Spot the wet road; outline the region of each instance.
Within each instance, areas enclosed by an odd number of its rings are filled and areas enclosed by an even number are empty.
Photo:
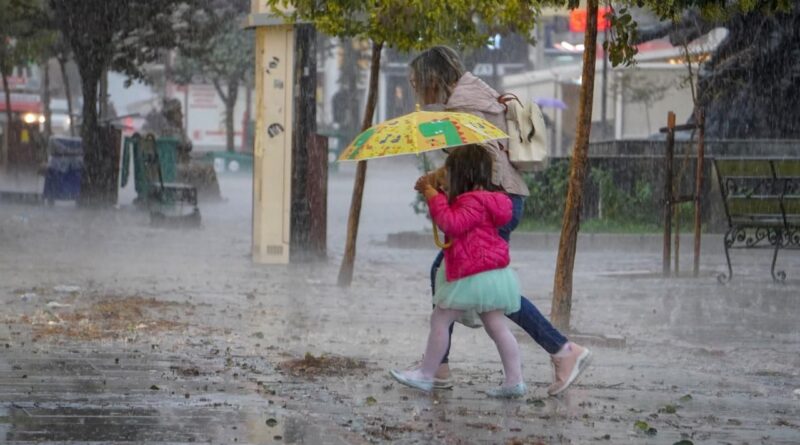
[[[421,355],[429,310],[425,276],[435,250],[390,248],[385,243],[387,233],[426,229],[426,220],[410,213],[414,166],[376,163],[369,168],[355,280],[350,290],[335,286],[352,178],[347,169],[331,177],[329,262],[266,267],[249,262],[249,190],[246,178],[223,177],[220,183],[229,202],[203,205],[204,228],[184,233],[148,228],[146,216],[124,209],[114,212],[76,212],[67,205],[49,209],[15,206],[0,206],[0,301],[4,322],[0,328],[0,438],[9,444],[46,443],[254,443],[667,443],[800,443],[800,365],[800,255],[789,252],[780,259],[790,278],[783,286],[770,282],[768,252],[736,252],[737,281],[720,287],[713,276],[725,266],[716,248],[703,257],[703,278],[666,280],[642,273],[660,271],[660,253],[642,250],[594,250],[577,254],[573,324],[581,332],[625,337],[625,347],[593,346],[596,358],[588,374],[562,398],[546,398],[550,375],[547,356],[520,329],[513,330],[520,340],[530,393],[525,400],[504,402],[487,399],[482,392],[501,381],[499,359],[484,333],[457,326],[451,356],[456,388],[430,397],[397,386],[385,370],[414,362]],[[554,250],[513,250],[512,255],[527,294],[547,314],[555,259]],[[355,365],[313,368],[297,361],[307,356],[349,358]]]

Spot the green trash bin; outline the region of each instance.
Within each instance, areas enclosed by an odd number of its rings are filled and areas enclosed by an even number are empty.
[[[144,137],[137,134],[130,137],[126,137],[124,143],[123,160],[121,184],[123,187],[128,183],[130,159],[133,158],[134,184],[138,202],[147,202],[153,194],[154,187],[160,187],[160,183],[175,183],[177,178],[177,150],[179,139],[170,137],[154,138],[151,134]]]
[[[178,171],[177,164],[179,139],[169,137],[155,138],[151,133],[144,137],[137,134],[124,140],[123,165],[121,175],[121,186],[125,186],[130,176],[129,168],[132,159],[134,184],[137,196],[133,203],[150,211],[151,223],[160,226],[189,227],[199,227],[201,220],[197,202],[197,191],[194,186],[177,182]]]

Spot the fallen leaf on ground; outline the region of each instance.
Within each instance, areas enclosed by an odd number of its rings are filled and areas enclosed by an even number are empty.
[[[498,425],[492,423],[482,422],[469,422],[464,425],[474,428],[485,429],[494,432],[500,431],[502,428]]]
[[[345,357],[326,355],[315,356],[307,352],[303,359],[293,359],[278,364],[277,368],[293,376],[300,377],[331,376],[339,376],[357,373],[362,373],[366,371],[367,367],[365,361]]]

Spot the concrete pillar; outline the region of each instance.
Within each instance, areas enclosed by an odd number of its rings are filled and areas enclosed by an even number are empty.
[[[253,167],[253,239],[252,252],[254,261],[260,263],[289,263],[291,198],[291,161],[293,105],[292,88],[292,75],[294,60],[294,31],[292,25],[271,25],[256,27],[256,125]]]
[[[256,263],[285,263],[326,257],[327,161],[327,142],[316,135],[316,67],[315,34],[313,27],[307,24],[287,24],[279,17],[272,14],[263,2],[253,0],[252,13],[246,26],[254,28],[256,41],[255,112],[256,117],[253,168],[253,188],[252,255]]]

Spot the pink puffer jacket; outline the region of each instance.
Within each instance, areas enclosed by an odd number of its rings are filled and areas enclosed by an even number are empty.
[[[512,217],[512,204],[510,199],[504,192],[473,191],[459,195],[450,205],[445,194],[441,193],[429,199],[428,204],[432,219],[453,244],[444,251],[447,281],[452,281],[485,271],[506,267],[510,261],[508,244],[499,236],[498,229],[508,223]]]

